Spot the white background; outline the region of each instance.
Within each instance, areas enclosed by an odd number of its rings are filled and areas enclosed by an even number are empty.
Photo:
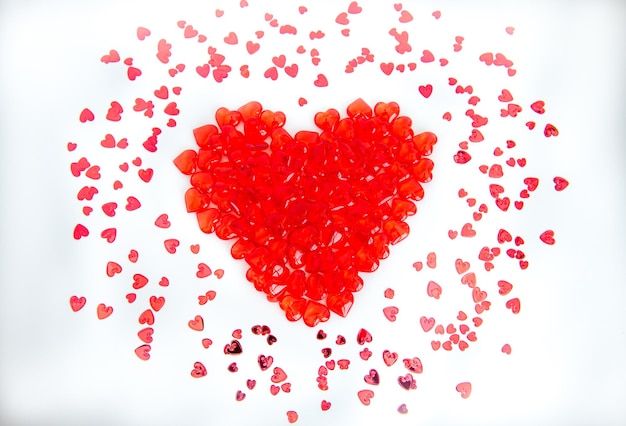
[[[0,1],[0,198],[0,425],[162,424],[287,424],[285,412],[292,409],[300,414],[299,424],[360,424],[374,419],[399,424],[624,424],[626,420],[625,313],[624,174],[624,4],[618,1],[474,2],[403,2],[423,27],[410,31],[418,72],[385,78],[378,67],[379,61],[409,61],[394,54],[387,28],[399,25],[391,2],[359,2],[374,20],[365,22],[354,16],[350,40],[355,56],[364,44],[381,53],[359,78],[341,73],[347,54],[329,43],[342,37],[336,33],[319,42],[323,62],[318,71],[307,65],[308,53],[299,58],[285,37],[275,37],[261,17],[266,10],[300,26],[338,29],[333,17],[348,6],[329,2],[310,2],[308,14],[300,17],[295,4],[253,1],[243,12],[236,3],[21,1]],[[289,131],[310,127],[313,112],[333,106],[341,110],[358,95],[369,101],[397,100],[420,130],[435,130],[440,140],[433,157],[437,165],[434,181],[426,186],[427,195],[411,223],[412,233],[366,282],[348,318],[323,324],[329,339],[318,343],[315,330],[285,321],[279,311],[248,288],[241,264],[230,259],[226,245],[197,231],[193,217],[185,213],[180,194],[187,183],[171,166],[171,158],[192,144],[188,130],[211,121],[218,106],[236,108],[252,98],[287,114]],[[474,259],[480,246],[447,238],[447,230],[468,221],[469,211],[455,195],[459,187],[486,188],[478,173],[467,173],[449,160],[467,134],[457,96],[444,94],[448,77],[455,75],[485,95],[480,106],[492,113],[484,134],[497,138],[510,132],[519,140],[528,139],[524,153],[543,184],[521,214],[492,211],[476,228],[491,236],[501,222],[525,236],[531,266],[526,272],[504,267],[522,301],[522,312],[513,318],[492,288],[497,304],[480,330],[480,340],[465,353],[433,352],[417,320],[423,315],[452,323],[460,304],[468,302],[452,266],[456,258]],[[129,181],[124,190],[142,200],[141,216],[118,215],[118,241],[109,246],[99,238],[98,217],[90,218],[92,236],[77,243],[70,236],[75,223],[85,220],[74,194],[83,184],[69,174],[69,164],[79,158],[64,148],[70,139],[108,170],[115,170],[121,158],[97,148],[97,142],[109,127],[137,142],[153,124],[130,111],[134,98],[165,82],[183,86],[177,128],[163,132],[158,157],[136,150],[157,173],[149,186]],[[183,18],[209,36],[223,37],[233,29],[240,35],[239,50],[257,27],[267,31],[261,46],[287,52],[301,64],[299,77],[290,81],[283,73],[275,86],[261,77],[242,80],[235,65],[232,75],[223,85],[200,86],[191,60],[185,73],[171,82],[163,65],[160,74],[129,83],[120,64],[101,64],[98,58],[114,47],[149,70],[160,34],[189,50],[180,53],[204,61],[197,47],[184,43],[175,22]],[[130,246],[140,250],[140,270],[155,280],[166,273],[173,283],[165,290],[152,283],[152,291],[167,297],[166,307],[157,316],[151,361],[144,363],[135,358],[137,316],[147,304],[125,305],[124,296],[130,287],[106,278],[103,267],[108,259],[124,259]],[[520,118],[517,129],[493,115],[495,98],[503,86],[519,97],[528,117],[554,122],[560,132],[559,138],[544,139],[539,128],[530,137]],[[382,349],[396,350],[403,357],[420,356],[426,367],[415,392],[407,393],[394,380],[406,370],[382,366]],[[292,394],[269,395],[269,375],[258,372],[256,353],[272,354],[292,382]],[[335,360],[345,357],[353,362],[348,372],[331,371],[327,394],[317,390],[315,379],[324,346],[333,346]],[[510,55],[519,73],[513,80],[475,62],[484,47]],[[236,376],[224,370],[229,361],[219,352],[235,328],[244,329],[244,350]],[[357,402],[356,390],[367,387],[361,378],[375,365],[384,380],[368,408]],[[187,321],[201,311],[214,344],[207,352],[199,344],[200,338],[186,327]],[[370,346],[375,355],[368,364],[360,361],[354,335],[361,326],[371,331],[375,339]],[[419,64],[421,48],[447,52],[449,69]],[[227,271],[223,279],[194,280],[195,266],[200,260]],[[268,323],[280,341],[270,349],[260,337],[249,335],[250,325]],[[474,59],[475,69],[464,68],[451,51],[454,35],[464,35],[464,53]],[[111,100],[120,100],[126,110],[122,123],[108,124],[102,119]],[[410,265],[435,250],[439,268],[416,273]],[[432,279],[443,284],[445,297],[437,302],[425,296],[425,283]],[[196,297],[211,288],[219,292],[212,310],[198,306]],[[177,256],[163,255],[162,239],[176,236],[182,241]],[[155,229],[151,222],[162,212],[168,212],[174,226],[167,232]],[[76,314],[69,309],[67,299],[74,294],[87,296],[88,305]],[[117,309],[108,320],[97,321],[94,307],[102,301]],[[197,380],[188,377],[194,361],[204,361],[210,376]],[[93,126],[79,124],[77,116],[86,105],[98,114]],[[392,303],[400,308],[398,323],[388,323],[379,311]],[[152,29],[151,48],[136,39],[135,30],[140,24]],[[473,382],[471,398],[463,401],[453,388],[461,381]],[[530,114],[529,103],[540,98],[546,101],[546,118]],[[551,177],[566,176],[571,186],[560,194],[552,190]],[[332,85],[325,90],[312,87],[316,72],[326,72]],[[557,244],[549,248],[537,238],[547,228],[555,229]],[[427,102],[416,93],[418,84],[432,83],[436,90]],[[454,99],[458,120],[442,124],[441,115]],[[213,11],[219,7],[240,18],[216,20]],[[397,297],[391,302],[381,296],[385,287],[395,288]],[[349,340],[344,348],[332,344],[339,332]],[[104,186],[110,179],[97,183],[103,197],[115,195]],[[513,345],[511,357],[499,353],[503,342]],[[248,393],[243,403],[233,400],[237,388]],[[245,390],[245,379],[256,377],[257,389]],[[318,406],[323,398],[334,403],[326,414]],[[305,95],[310,104],[300,109],[293,100]],[[190,255],[188,245],[201,243],[200,255]],[[395,409],[406,402],[410,414],[401,417]],[[440,22],[429,16],[434,9],[443,11]],[[238,51],[224,49],[236,65]],[[506,26],[516,27],[513,37],[503,32]],[[270,60],[254,69],[260,75]]]

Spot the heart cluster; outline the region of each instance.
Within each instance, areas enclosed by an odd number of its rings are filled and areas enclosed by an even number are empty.
[[[265,293],[269,301],[278,302],[289,321],[302,320],[311,327],[328,320],[332,312],[345,317],[354,303],[353,293],[364,287],[360,272],[373,272],[389,254],[389,248],[410,234],[406,218],[418,212],[414,203],[424,197],[423,183],[432,179],[433,162],[427,158],[438,138],[430,131],[414,135],[411,118],[401,115],[397,102],[377,103],[373,109],[360,98],[347,106],[347,117],[342,118],[336,109],[316,113],[314,121],[320,132],[300,131],[292,136],[283,127],[286,120],[284,113],[264,110],[260,103],[253,101],[236,110],[219,108],[215,115],[217,126],[210,124],[195,129],[194,134],[199,150],[184,150],[173,162],[179,170],[190,177],[191,187],[185,193],[186,211],[196,214],[200,229],[226,240],[234,239],[230,254],[236,259],[244,259],[249,267],[245,276],[257,290]]]

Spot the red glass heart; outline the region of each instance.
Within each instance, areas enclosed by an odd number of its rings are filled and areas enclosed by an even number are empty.
[[[264,110],[259,102],[251,102],[234,111],[219,107],[216,113],[217,126],[209,124],[193,130],[199,150],[185,150],[173,161],[179,170],[190,177],[191,186],[184,196],[188,212],[196,213],[200,229],[226,240],[235,240],[230,252],[235,259],[243,259],[250,265],[245,277],[271,301],[277,302],[290,322],[302,319],[310,327],[329,319],[331,311],[345,318],[354,302],[353,293],[364,287],[360,272],[373,272],[389,254],[389,245],[397,244],[409,235],[409,225],[404,221],[418,210],[414,203],[425,196],[422,184],[432,179],[433,162],[427,158],[438,138],[430,131],[414,135],[411,118],[399,115],[400,109],[396,103],[378,103],[373,109],[360,98],[347,107],[347,117],[342,118],[336,109],[316,113],[314,121],[322,132],[301,131],[292,136],[282,128],[286,120],[283,113]]]

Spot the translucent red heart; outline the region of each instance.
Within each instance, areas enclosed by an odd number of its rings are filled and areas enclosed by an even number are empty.
[[[286,120],[283,113],[264,110],[259,102],[250,102],[237,110],[218,109],[215,116],[218,126],[209,124],[193,130],[199,151],[188,149],[173,161],[181,172],[190,176],[191,186],[184,195],[188,212],[196,214],[200,228],[204,233],[215,233],[220,239],[235,240],[230,253],[237,259],[244,259],[249,267],[245,277],[271,301],[278,302],[290,321],[302,320],[311,327],[328,320],[332,312],[345,317],[354,303],[353,293],[363,288],[360,272],[373,272],[390,253],[389,247],[406,238],[410,229],[405,219],[417,212],[414,203],[424,196],[423,183],[431,180],[433,163],[428,157],[437,139],[433,133],[426,132],[415,135],[410,118],[401,115],[397,103],[377,103],[373,109],[360,98],[347,107],[347,117],[342,118],[337,110],[331,109],[316,114],[314,120],[321,132],[301,131],[292,136],[282,128]]]

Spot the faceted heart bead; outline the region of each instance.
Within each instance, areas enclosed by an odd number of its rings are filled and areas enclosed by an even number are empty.
[[[380,102],[375,106],[374,111],[375,115],[386,122],[392,122],[399,114],[400,109],[398,104],[394,102],[386,103]]]
[[[341,316],[345,317],[349,311],[351,307],[354,302],[354,298],[353,293],[348,291],[344,291],[339,294],[333,294],[328,296],[327,301],[327,305],[330,310],[336,313]]]
[[[373,112],[372,109],[363,99],[359,98],[352,103],[347,107],[347,113],[350,118],[354,118],[360,116],[371,117]]]
[[[325,112],[319,112],[315,114],[314,119],[316,126],[324,131],[332,132],[336,124],[339,120],[340,116],[339,112],[335,109],[330,109]]]
[[[241,114],[242,120],[246,121],[251,118],[260,118],[261,114],[263,111],[262,105],[256,101],[251,101],[238,109],[238,112]]]
[[[286,121],[284,112],[264,110],[260,102],[252,101],[235,110],[219,108],[215,115],[217,125],[209,124],[193,130],[198,150],[186,149],[173,162],[182,173],[189,176],[191,186],[185,193],[184,201],[188,212],[195,213],[201,230],[225,240],[233,240],[230,255],[247,263],[246,279],[271,302],[277,302],[289,321],[303,320],[310,328],[328,320],[332,312],[345,318],[354,303],[354,293],[364,288],[360,273],[377,271],[380,261],[390,256],[390,247],[405,239],[411,230],[405,220],[418,212],[415,203],[425,197],[422,184],[431,181],[434,163],[428,158],[438,138],[431,132],[414,134],[411,118],[401,115],[397,102],[378,103],[372,108],[361,98],[347,106],[347,118],[333,108],[315,114],[314,121],[321,132],[301,131],[292,136],[283,127]]]
[[[175,158],[174,163],[176,166],[183,174],[188,175],[192,174],[195,169],[198,155],[194,150],[185,150]],[[198,130],[199,129],[195,129],[194,133]],[[200,136],[201,139],[204,136]],[[195,139],[198,140],[198,138]]]
[[[242,122],[243,117],[240,111],[231,111],[226,108],[222,107],[217,110],[215,116],[217,122],[222,131],[224,130],[224,126],[229,125],[233,125],[235,126]]]
[[[260,118],[267,127],[268,129],[273,130],[282,127],[286,121],[286,117],[284,113],[280,111],[274,112],[268,110],[264,110],[261,114]]]
[[[195,139],[199,147],[203,148],[208,146],[210,142],[213,135],[219,134],[219,129],[214,125],[209,124],[201,127],[197,128],[193,131]]]
[[[305,310],[303,315],[303,319],[306,325],[310,327],[314,327],[321,322],[327,321],[330,317],[330,311],[325,305],[309,300],[306,304]]]

